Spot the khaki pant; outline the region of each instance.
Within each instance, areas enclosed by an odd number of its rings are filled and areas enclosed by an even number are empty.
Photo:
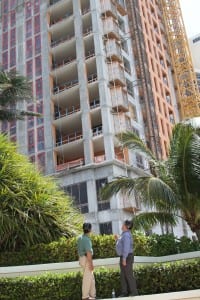
[[[86,256],[83,256],[79,257],[79,263],[80,265],[83,269],[83,273],[82,290],[82,299],[89,298],[87,297],[91,297],[95,298],[96,296],[95,280],[93,272],[89,268],[88,261]]]

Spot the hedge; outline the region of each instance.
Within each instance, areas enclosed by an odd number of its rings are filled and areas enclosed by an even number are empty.
[[[10,266],[25,265],[47,263],[51,263],[73,261],[77,261],[77,239],[75,238],[67,239],[63,238],[58,241],[53,242],[49,244],[42,244],[33,246],[20,252],[0,252],[0,266]],[[161,256],[185,252],[200,250],[200,243],[197,241],[193,241],[186,237],[179,239],[176,238],[172,235],[158,235],[146,236],[142,233],[134,232],[134,254],[137,256]],[[115,241],[112,235],[93,235],[92,239],[94,251],[94,259],[99,258],[110,258],[116,256],[115,247]]]
[[[78,272],[79,273],[53,274],[48,274],[30,277],[4,278],[0,278],[0,300],[14,300],[18,299],[31,300],[74,300],[81,299],[81,289],[82,273]],[[140,295],[162,293],[196,289],[200,289],[200,258],[189,262],[184,261],[173,263],[156,264],[138,267],[135,270],[135,278],[136,276],[138,290]],[[103,298],[110,298],[113,287],[118,295],[120,292],[120,284],[119,271],[110,269],[102,268],[95,270],[95,274],[97,291],[97,296]]]

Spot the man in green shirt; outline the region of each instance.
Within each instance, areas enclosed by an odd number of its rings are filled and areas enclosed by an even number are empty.
[[[82,293],[82,299],[84,300],[88,299],[89,300],[96,299],[96,295],[95,280],[93,272],[94,269],[92,257],[93,253],[92,244],[91,240],[89,236],[91,232],[92,228],[92,227],[91,223],[84,223],[83,226],[83,233],[82,235],[78,237],[77,245],[79,258],[79,263],[83,269]]]

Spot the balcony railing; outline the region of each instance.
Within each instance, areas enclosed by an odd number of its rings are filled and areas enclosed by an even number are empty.
[[[68,18],[74,14],[71,12],[69,12],[65,14],[65,15],[60,18],[56,20],[51,20],[50,22],[50,26],[54,25],[63,21],[63,20]]]
[[[74,108],[76,107],[72,107],[69,111],[66,107],[66,110],[65,111],[61,110],[63,111],[56,111],[55,114],[55,119],[59,119],[66,116],[73,114],[80,111],[80,107]]]
[[[82,9],[82,15],[84,15],[88,13],[89,11],[90,13],[90,7],[85,7],[87,8]]]
[[[93,128],[92,129],[93,136],[97,136],[102,134],[103,132],[102,125],[98,125],[100,126],[97,126]]]
[[[117,15],[117,11],[116,6],[111,2],[113,1],[108,0],[104,0],[102,1],[101,2],[101,7],[102,15],[107,16],[107,17],[110,16],[115,17],[116,19]]]
[[[73,142],[77,140],[78,140],[82,139],[83,135],[82,136],[82,132],[74,132],[74,133],[66,135],[60,137],[56,143],[56,147],[66,144]]]
[[[95,73],[93,74],[88,75],[88,83],[90,83],[96,81],[97,81],[97,74]]]
[[[93,49],[89,50],[85,55],[85,59],[88,59],[95,56],[95,50]]]
[[[59,86],[55,86],[53,89],[53,94],[57,94],[74,86],[78,85],[79,82],[78,79],[74,79],[74,80],[66,82]]]
[[[119,30],[119,29],[118,25],[117,25],[112,17],[107,17],[109,18],[105,18],[103,21],[104,35],[110,37],[108,38],[113,38],[120,39]]]
[[[58,63],[53,63],[52,66],[52,70],[54,70],[55,69],[71,63],[76,60],[76,57],[68,57],[66,58],[62,61]]]
[[[72,35],[66,35],[68,36],[58,39],[60,40],[53,41],[51,42],[51,46],[52,48],[55,47],[60,44],[66,42],[64,41],[72,40],[70,39],[74,38],[74,34],[70,34]]]
[[[56,171],[60,171],[66,169],[70,169],[79,167],[84,165],[84,159],[82,158],[75,160],[63,163],[64,164],[58,164],[56,167]]]
[[[86,36],[90,34],[91,32],[92,34],[92,26],[89,27],[83,30],[83,36]]]
[[[90,104],[90,108],[93,109],[100,106],[100,100],[99,99],[95,99],[91,101]]]

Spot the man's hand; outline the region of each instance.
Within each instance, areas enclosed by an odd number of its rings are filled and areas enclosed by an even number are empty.
[[[94,269],[92,257],[92,254],[89,250],[87,253],[87,257],[89,268],[92,272]]]
[[[115,240],[118,240],[119,236],[120,235],[115,234],[114,237]]]
[[[126,266],[126,259],[122,259],[122,265],[125,266]]]

